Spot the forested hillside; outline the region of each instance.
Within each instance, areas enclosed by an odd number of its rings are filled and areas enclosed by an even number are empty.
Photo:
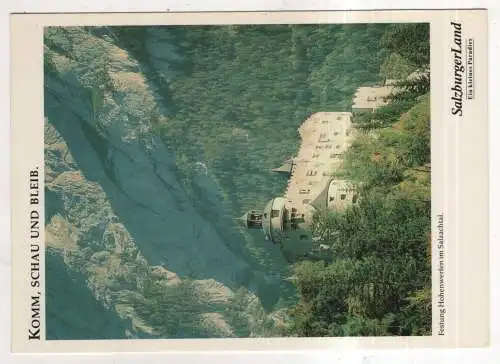
[[[230,220],[252,208],[259,208],[271,197],[282,194],[287,182],[284,177],[269,172],[297,152],[300,143],[297,128],[312,112],[333,110],[350,111],[353,93],[360,86],[381,82],[386,76],[380,73],[381,65],[391,51],[380,44],[392,27],[386,24],[323,25],[286,25],[162,27],[152,28],[129,27],[112,29],[120,43],[140,60],[148,79],[157,87],[163,105],[167,106],[168,122],[158,124],[162,137],[176,152],[177,164],[183,176],[187,191],[191,189],[191,175],[201,160],[213,174],[221,188]],[[295,302],[293,286],[281,279],[288,276],[288,265],[279,250],[271,248],[261,235],[227,228],[227,221],[206,211],[213,224],[225,225],[219,230],[228,242],[240,241],[243,233],[243,244],[239,243],[267,272],[269,281],[278,282],[291,302]],[[162,50],[147,46],[151,34],[161,34]],[[168,69],[158,67],[156,63],[167,58],[172,60]],[[272,302],[277,302],[272,297],[277,291],[272,287],[266,294]]]
[[[350,110],[352,97],[357,86],[381,81],[380,66],[388,52],[379,45],[388,25],[275,25],[241,26],[175,28],[121,28],[116,30],[126,46],[144,57],[148,54],[140,39],[151,32],[162,32],[172,45],[171,51],[181,55],[166,77],[156,71],[151,78],[171,109],[169,120],[161,130],[179,154],[191,159],[203,159],[214,170],[236,211],[244,211],[282,189],[283,183],[269,175],[268,171],[296,152],[298,145],[297,127],[311,114],[320,110]]]
[[[74,289],[75,299],[95,297],[95,313],[103,311],[110,328],[107,337],[177,337],[363,334],[420,333],[428,329],[427,303],[430,280],[425,251],[429,226],[429,173],[424,169],[429,160],[428,79],[410,85],[389,105],[368,118],[361,116],[355,120],[359,130],[365,130],[346,157],[344,174],[363,185],[362,205],[343,214],[317,215],[317,228],[339,259],[326,262],[304,262],[292,267],[261,234],[242,230],[233,220],[249,208],[259,207],[270,198],[283,193],[287,180],[269,171],[297,152],[300,143],[297,128],[310,114],[320,111],[349,111],[356,88],[406,76],[428,64],[428,25],[349,24],[341,25],[265,25],[45,28],[45,78],[47,231],[51,232],[48,295],[50,337],[88,337],[96,333],[85,324],[71,323],[79,312],[58,289],[71,280],[85,286]]]
[[[398,64],[390,67],[401,76],[417,69],[422,75],[411,80],[399,82],[400,90],[393,95],[390,103],[373,113],[354,116],[354,121],[360,133],[345,156],[343,168],[339,175],[354,182],[360,190],[360,203],[342,212],[322,212],[315,215],[314,231],[331,250],[332,258],[328,261],[313,262],[306,260],[295,265],[295,283],[299,289],[300,301],[290,312],[293,318],[288,334],[303,336],[368,336],[391,335],[431,335],[431,260],[430,127],[430,109],[428,59],[419,54],[409,53],[404,44],[397,43],[400,35],[409,36],[413,29],[421,29],[417,39],[410,37],[406,41],[413,41],[417,49],[428,49],[428,34],[422,26],[396,28],[390,39],[390,32],[384,41],[391,43],[393,52],[387,59],[398,59]]]

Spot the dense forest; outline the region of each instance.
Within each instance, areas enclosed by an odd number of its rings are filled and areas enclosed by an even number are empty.
[[[360,133],[345,156],[344,165],[339,175],[356,183],[361,193],[360,203],[342,212],[322,212],[315,215],[314,230],[331,249],[333,257],[327,261],[314,262],[306,260],[294,265],[295,281],[300,293],[300,302],[290,313],[293,319],[288,334],[303,336],[369,336],[392,335],[431,335],[431,257],[430,238],[431,226],[430,165],[430,87],[428,69],[428,31],[422,25],[398,26],[384,37],[382,44],[389,44],[393,53],[388,56],[388,60],[397,60],[389,68],[386,62],[381,69],[392,69],[398,78],[416,70],[422,73],[409,81],[400,81],[398,91],[393,94],[389,104],[378,109],[374,113],[355,115],[354,122]],[[414,44],[420,53],[407,47],[407,42]]]
[[[192,189],[192,175],[201,161],[211,171],[219,184],[227,207],[228,216],[214,216],[208,211],[207,216],[223,226],[220,231],[228,242],[241,241],[243,236],[243,247],[270,276],[289,276],[289,268],[280,253],[272,250],[260,234],[240,230],[238,225],[233,227],[234,233],[229,233],[228,221],[252,208],[259,208],[272,197],[283,193],[287,183],[286,179],[269,171],[297,152],[300,143],[297,128],[312,113],[329,110],[347,111],[351,109],[352,97],[357,87],[380,82],[393,73],[394,64],[403,63],[396,53],[380,44],[393,26],[387,24],[317,24],[313,25],[249,25],[170,27],[114,27],[113,32],[122,46],[128,50],[140,61],[148,78],[162,97],[161,104],[167,106],[168,122],[158,122],[158,128],[169,146],[176,151],[179,173],[183,176],[187,190]],[[162,46],[169,44],[160,56],[169,59],[169,69],[158,67],[154,60],[162,60],[159,56],[153,57],[156,51],[148,48],[145,41],[152,34],[162,34]],[[289,301],[285,306],[296,301],[294,287],[287,281],[281,280],[281,296]],[[385,67],[381,75],[381,66],[391,53],[396,54]],[[274,296],[278,291],[271,289],[264,297]]]
[[[77,66],[71,70],[81,82],[90,101],[91,117],[99,128],[104,118],[105,95],[129,100],[131,134],[142,141],[157,135],[175,154],[175,174],[196,210],[213,226],[238,259],[244,260],[253,270],[247,277],[235,277],[231,288],[236,293],[226,302],[212,302],[193,277],[185,276],[180,284],[171,284],[142,258],[137,264],[138,249],[121,252],[116,260],[131,266],[141,277],[141,285],[131,290],[121,288],[115,298],[120,305],[129,305],[144,325],[155,329],[153,337],[199,337],[228,336],[225,331],[216,336],[198,314],[205,310],[216,313],[231,325],[235,337],[257,336],[428,335],[431,329],[430,218],[430,167],[429,29],[427,24],[319,24],[313,25],[255,25],[199,26],[53,28],[46,33],[45,73],[62,73],[55,61],[60,54]],[[416,70],[423,71],[420,78],[399,82],[400,89],[388,104],[371,114],[355,115],[354,122],[360,134],[345,156],[344,167],[338,175],[357,183],[361,197],[359,205],[342,212],[317,213],[313,230],[334,253],[328,259],[320,261],[305,260],[290,265],[260,234],[243,230],[233,219],[249,209],[260,207],[273,196],[283,194],[288,180],[269,171],[297,152],[300,143],[297,128],[310,114],[322,111],[350,111],[355,90],[362,85],[382,84],[386,79],[404,80]],[[80,33],[85,33],[125,50],[135,60],[155,98],[131,91],[116,91],[110,76],[115,66],[106,50],[97,47],[98,42],[89,43]],[[217,192],[200,190],[199,176],[203,174],[217,186]],[[251,287],[252,274],[264,276],[260,287]],[[122,280],[130,280],[131,273],[127,273]],[[81,268],[90,263],[82,259]]]
[[[350,110],[352,97],[356,87],[381,81],[380,66],[389,51],[379,45],[389,26],[384,24],[354,25],[281,25],[181,27],[161,28],[178,58],[166,75],[156,72],[150,76],[171,108],[168,122],[161,125],[162,131],[181,159],[188,163],[194,160],[203,160],[214,170],[235,211],[244,211],[282,191],[285,181],[277,177],[273,180],[268,171],[296,152],[299,143],[297,128],[310,114],[322,110]],[[156,29],[130,27],[116,30],[129,49],[134,49],[139,58],[148,54],[140,39]]]
[[[189,172],[196,161],[202,160],[214,173],[234,214],[260,205],[272,196],[282,194],[286,181],[279,176],[272,176],[268,171],[296,152],[298,145],[297,127],[311,114],[318,111],[349,111],[355,90],[360,86],[381,83],[386,79],[404,80],[413,71],[424,71],[419,78],[401,83],[390,104],[369,115],[357,115],[354,121],[361,134],[346,156],[343,175],[358,183],[362,193],[361,204],[342,213],[317,214],[315,228],[334,253],[334,260],[317,262],[305,260],[291,267],[298,296],[293,295],[289,304],[297,305],[288,311],[290,323],[281,334],[306,336],[385,335],[430,335],[431,314],[430,240],[430,174],[429,77],[429,32],[427,24],[353,24],[349,25],[308,25],[199,27],[162,29],[172,45],[172,52],[179,55],[168,75],[154,72],[150,76],[171,109],[168,123],[159,124],[162,134],[174,146],[189,185]],[[140,41],[150,29],[121,28],[116,33],[138,56],[148,53]],[[258,238],[247,236],[247,245],[255,257],[270,270],[287,272],[288,268],[279,268],[264,244],[259,246]]]

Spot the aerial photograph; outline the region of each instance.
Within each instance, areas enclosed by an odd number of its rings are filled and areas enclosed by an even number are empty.
[[[46,336],[48,340],[155,339],[388,336],[424,336],[432,334],[430,84],[429,23],[348,23],[340,24],[189,25],[44,27],[45,280]]]

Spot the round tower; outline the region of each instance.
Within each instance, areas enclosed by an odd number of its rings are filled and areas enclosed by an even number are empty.
[[[244,214],[240,219],[245,227],[252,229],[258,228],[263,230],[266,239],[275,244],[279,244],[286,258],[292,260],[310,253],[312,249],[312,235],[310,229],[310,214],[300,210],[282,197],[275,197],[266,204],[262,211],[256,210],[251,210]]]

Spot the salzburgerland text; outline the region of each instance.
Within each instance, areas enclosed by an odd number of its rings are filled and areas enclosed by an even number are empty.
[[[438,231],[437,243],[438,261],[439,283],[439,292],[437,300],[437,306],[439,310],[439,326],[438,335],[443,336],[445,335],[446,321],[445,288],[445,255],[444,232],[444,218],[443,214],[437,215],[438,221],[437,225]]]
[[[463,116],[463,108],[464,86],[463,87],[465,67],[463,60],[462,42],[462,24],[460,23],[452,22],[450,23],[453,28],[453,45],[451,48],[453,68],[454,70],[454,78],[453,85],[451,88],[451,98],[452,104],[451,111],[452,115]]]
[[[40,197],[39,174],[39,168],[37,167],[29,172],[29,202],[30,206],[29,219],[29,242],[30,246],[29,250],[30,272],[30,285],[33,290],[30,299],[30,322],[28,332],[28,340],[40,340],[41,324],[41,315],[40,308],[41,290],[40,267],[40,249],[41,244],[40,239]]]

